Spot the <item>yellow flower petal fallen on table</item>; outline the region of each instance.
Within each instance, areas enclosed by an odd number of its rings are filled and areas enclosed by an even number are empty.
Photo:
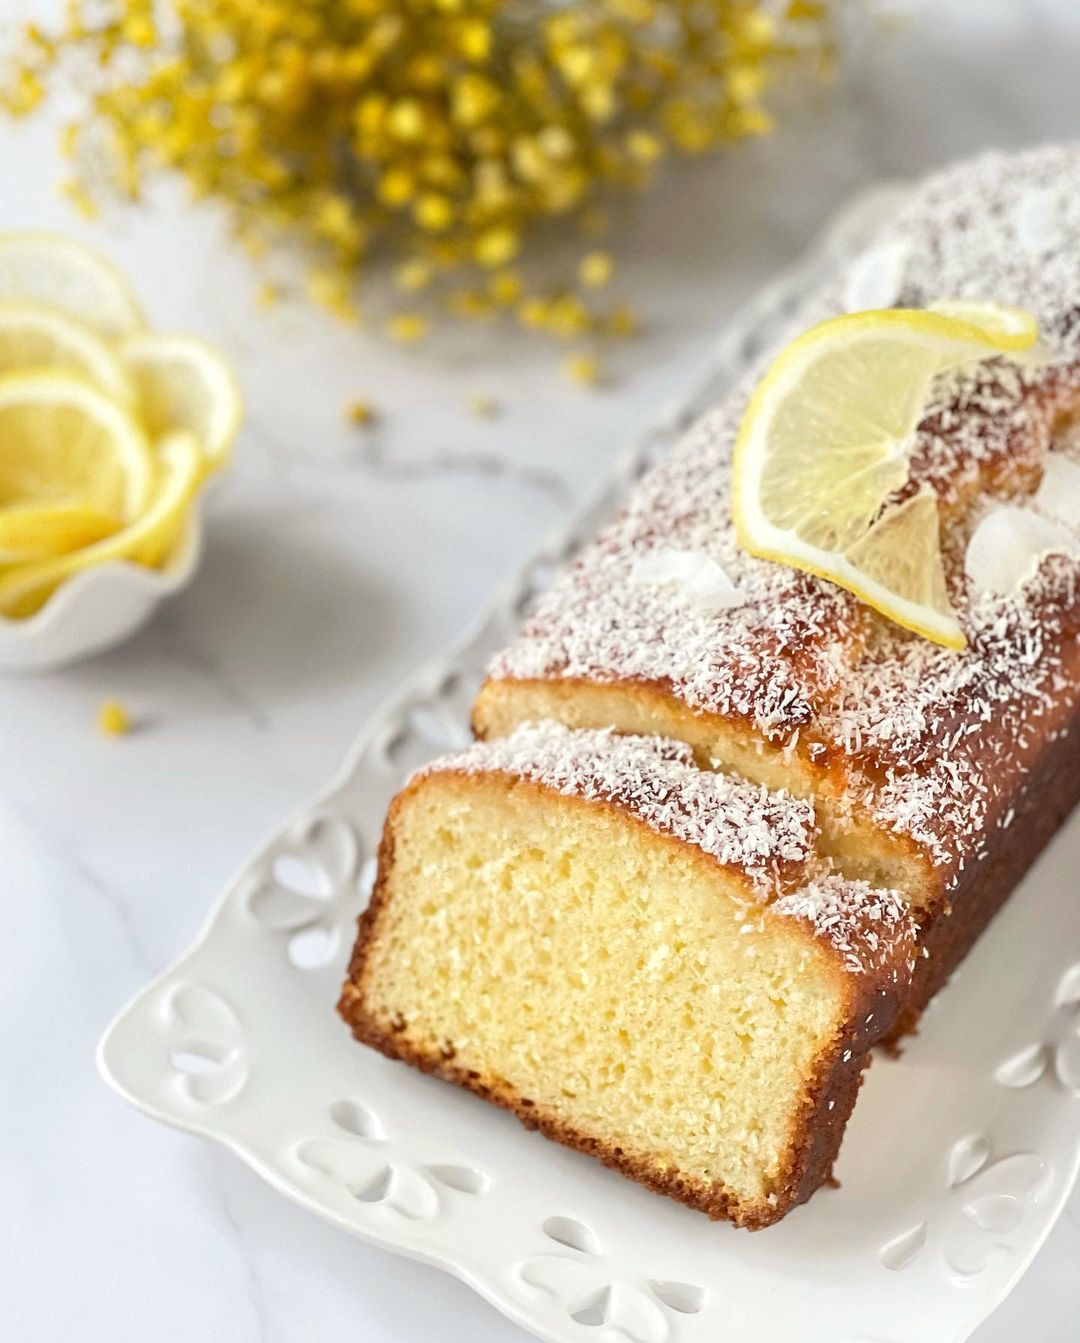
[[[568,374],[573,380],[588,386],[594,386],[601,380],[601,369],[598,361],[594,356],[586,354],[579,354],[570,357],[566,362],[565,367]]]
[[[492,418],[498,415],[500,410],[500,404],[496,399],[486,393],[476,392],[469,397],[468,404],[470,411],[479,418]]]
[[[203,455],[193,436],[181,432],[167,439],[159,449],[161,465],[150,504],[137,519],[110,537],[71,553],[21,565],[0,574],[0,614],[8,618],[26,618],[39,610],[60,584],[77,573],[108,562],[127,561],[158,567],[169,557],[182,531],[191,504],[203,476]]]
[[[367,427],[374,423],[378,417],[375,406],[369,401],[359,399],[350,403],[346,409],[346,417],[348,422],[355,427]]]
[[[114,737],[126,734],[130,728],[130,717],[124,705],[118,700],[113,699],[105,701],[100,707],[97,716],[97,728],[105,736]]]

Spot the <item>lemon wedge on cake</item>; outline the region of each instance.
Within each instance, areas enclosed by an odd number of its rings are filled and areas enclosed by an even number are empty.
[[[769,368],[750,399],[735,444],[733,509],[737,539],[750,553],[823,577],[850,591],[889,619],[943,646],[960,649],[967,642],[948,598],[941,558],[937,498],[928,488],[881,512],[889,497],[907,483],[914,433],[930,399],[934,379],[952,369],[1033,346],[1037,333],[1035,318],[1018,308],[956,301],[928,309],[892,309],[851,314],[824,321],[790,343]]]

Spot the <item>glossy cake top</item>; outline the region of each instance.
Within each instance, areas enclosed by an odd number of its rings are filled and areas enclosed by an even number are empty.
[[[799,329],[848,307],[926,304],[945,297],[1012,303],[1033,310],[1041,322],[1038,358],[999,358],[940,380],[913,445],[910,490],[928,481],[940,497],[949,592],[970,646],[957,654],[905,633],[832,584],[744,554],[736,544],[731,523],[731,455],[745,400],[761,367],[639,484],[625,510],[557,581],[519,636],[490,668],[493,678],[647,682],[671,689],[692,709],[739,720],[818,766],[842,772],[845,792],[865,805],[880,825],[915,839],[934,861],[954,868],[991,823],[1008,823],[994,799],[1015,790],[1032,731],[1057,730],[1054,715],[1079,688],[1080,570],[1075,555],[1051,554],[1005,597],[979,588],[965,575],[964,556],[972,531],[989,510],[1008,500],[1039,512],[1036,490],[1055,429],[1080,408],[1080,148],[1048,148],[1017,156],[989,155],[929,180],[895,221],[800,318]]]
[[[672,835],[749,878],[756,896],[776,913],[800,920],[835,950],[848,973],[910,970],[916,928],[899,894],[822,872],[814,853],[814,805],[729,775],[697,769],[689,748],[665,738],[618,735],[609,730],[573,730],[552,722],[524,725],[509,736],[477,744],[425,767],[418,777],[436,773],[501,774],[535,783],[564,796],[613,803],[657,833]],[[747,906],[747,932],[754,928],[754,904]]]

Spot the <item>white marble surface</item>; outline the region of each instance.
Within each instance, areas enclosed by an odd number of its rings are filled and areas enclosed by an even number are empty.
[[[621,246],[625,273],[652,323],[648,336],[619,356],[614,386],[592,394],[566,384],[553,353],[521,340],[450,334],[419,353],[404,353],[304,314],[255,315],[248,269],[223,245],[217,220],[167,193],[152,212],[79,227],[51,192],[57,166],[46,126],[0,127],[0,227],[63,227],[102,244],[136,277],[155,324],[198,331],[221,342],[238,365],[251,407],[235,470],[212,504],[206,562],[195,584],[127,647],[64,674],[4,681],[0,695],[0,861],[8,910],[0,977],[0,1333],[6,1341],[77,1339],[82,1343],[313,1343],[523,1339],[523,1335],[451,1278],[351,1241],[285,1203],[228,1155],[154,1125],[127,1108],[96,1079],[92,1047],[121,1001],[189,943],[220,883],[267,831],[330,776],[354,731],[405,673],[461,629],[499,577],[598,481],[613,453],[639,423],[693,379],[727,312],[797,251],[841,199],[881,176],[907,175],[987,144],[1019,145],[1077,133],[1080,8],[1071,0],[958,0],[918,7],[907,27],[863,41],[840,88],[802,93],[788,133],[682,176],[680,185],[630,212]],[[977,1343],[1072,1343],[1080,1330],[1080,1200],[1074,1199],[1042,1255],[1006,1305],[977,1333]],[[129,703],[140,730],[115,742],[94,733],[95,707],[114,694]],[[343,428],[340,408],[352,396],[372,396],[386,417],[369,439]],[[491,422],[470,417],[464,400],[474,389],[498,396],[506,412]]]

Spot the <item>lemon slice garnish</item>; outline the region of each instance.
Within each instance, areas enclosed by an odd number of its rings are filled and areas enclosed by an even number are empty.
[[[168,438],[159,449],[160,469],[151,500],[143,514],[110,537],[68,554],[21,565],[0,574],[0,614],[9,618],[24,618],[37,612],[60,584],[82,570],[114,561],[130,561],[144,565],[161,565],[168,557],[182,531],[202,477],[203,459],[201,450],[190,435],[181,433]]]
[[[134,386],[124,364],[105,339],[92,328],[54,307],[33,301],[2,301],[0,305],[0,375],[20,371],[45,369],[81,375],[119,403],[126,406],[134,405]]]
[[[999,305],[963,304],[949,312],[897,309],[852,314],[825,321],[791,342],[774,362],[751,397],[735,445],[733,514],[738,541],[749,552],[834,581],[895,622],[947,647],[962,648],[966,641],[948,598],[941,566],[936,498],[926,491],[879,516],[888,497],[906,483],[915,430],[929,402],[934,378],[948,370],[1032,345],[1037,333],[1034,318]]]
[[[67,238],[41,233],[12,233],[0,235],[0,301],[23,300],[47,304],[85,323],[107,337],[121,337],[145,328],[145,320],[138,303],[118,271],[107,261],[92,250]]]
[[[15,505],[0,509],[0,565],[63,554],[101,540],[119,530],[120,520],[77,501],[43,505],[37,504]]]
[[[0,506],[80,501],[92,510],[126,521],[141,515],[147,505],[154,479],[154,461],[149,442],[132,415],[79,376],[45,371],[13,374],[0,378]]]
[[[1027,310],[1009,305],[952,299],[935,302],[929,306],[929,311],[975,326],[991,341],[997,351],[1020,351],[1030,348],[1037,340],[1038,328],[1036,317]]]
[[[217,468],[225,462],[242,418],[242,402],[237,383],[229,367],[211,347],[187,336],[141,333],[124,340],[118,349],[136,385],[141,421],[153,439],[181,429],[190,432],[201,445],[209,471]]]

